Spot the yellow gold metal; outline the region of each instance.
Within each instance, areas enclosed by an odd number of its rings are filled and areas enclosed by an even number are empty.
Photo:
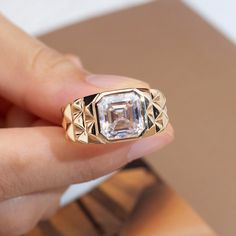
[[[74,142],[78,142],[87,144],[90,143],[111,143],[136,139],[153,135],[160,132],[165,129],[169,121],[167,113],[166,103],[166,99],[162,93],[158,90],[154,89],[140,88],[132,88],[128,89],[123,89],[105,92],[88,96],[83,98],[76,99],[75,101],[71,103],[66,106],[63,112],[63,118],[62,125],[66,132],[66,137],[70,140]],[[127,92],[134,92],[143,99],[145,99],[145,110],[143,115],[146,118],[145,129],[138,137],[126,138],[121,138],[113,140],[110,140],[101,133],[99,123],[98,109],[97,105],[98,101],[105,96],[113,94],[121,93],[125,93]]]

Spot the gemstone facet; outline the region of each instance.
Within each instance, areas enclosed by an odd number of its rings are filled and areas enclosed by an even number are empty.
[[[106,139],[111,140],[115,140],[119,139],[139,137],[142,132],[146,129],[147,125],[147,118],[145,112],[145,102],[144,97],[132,90],[123,92],[115,93],[103,96],[97,104],[97,107],[99,119],[100,132]]]

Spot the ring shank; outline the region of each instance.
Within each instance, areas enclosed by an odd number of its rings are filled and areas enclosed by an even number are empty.
[[[158,90],[154,89],[140,88],[130,89],[125,89],[106,92],[95,94],[81,98],[77,99],[71,103],[66,106],[63,112],[63,120],[62,125],[66,132],[66,137],[70,140],[74,142],[85,143],[111,143],[130,140],[150,136],[160,132],[165,129],[169,121],[168,114],[167,116],[166,100],[163,94]],[[137,93],[145,102],[145,110],[146,126],[144,131],[137,137],[112,140],[107,139],[101,132],[99,123],[99,119],[97,103],[104,96],[120,94],[129,92],[131,91]]]

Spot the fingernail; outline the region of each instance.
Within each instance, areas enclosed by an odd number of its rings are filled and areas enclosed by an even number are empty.
[[[86,81],[90,84],[97,87],[102,88],[122,88],[143,87],[148,87],[148,84],[142,81],[125,77],[120,76],[108,75],[90,75],[86,77]]]
[[[167,125],[169,126],[164,131],[159,134],[149,137],[142,139],[141,139],[133,144],[130,149],[128,153],[128,160],[131,161],[147,155],[156,151],[162,148],[168,144],[172,141],[174,136],[173,131],[173,127],[172,129],[171,125]]]

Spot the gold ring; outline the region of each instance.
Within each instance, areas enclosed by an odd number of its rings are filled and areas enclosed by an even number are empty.
[[[103,92],[77,99],[66,106],[63,112],[64,117],[63,120],[62,125],[65,129],[67,138],[75,142],[86,143],[111,143],[132,140],[153,135],[160,132],[166,128],[169,119],[167,115],[166,100],[163,94],[159,90],[143,88],[129,88]]]

